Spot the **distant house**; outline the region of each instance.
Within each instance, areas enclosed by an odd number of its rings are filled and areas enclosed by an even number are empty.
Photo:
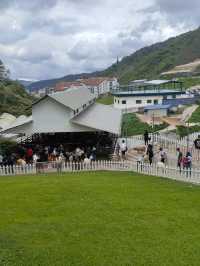
[[[118,88],[118,83],[117,78],[113,77],[114,78],[104,77],[92,77],[94,78],[82,79],[78,80],[85,85],[90,91],[92,93],[98,96],[108,93],[115,89],[117,86]]]
[[[154,116],[155,117],[165,117],[167,116],[171,106],[169,105],[149,105],[151,106],[146,106],[144,109],[144,114],[150,117]]]
[[[60,92],[65,91],[71,89],[81,89],[86,88],[97,97],[99,96],[110,92],[118,87],[118,83],[117,78],[101,77],[94,77],[96,78],[81,79],[74,81],[64,81],[58,82],[55,86],[50,88],[46,87],[35,91],[32,91],[31,94],[35,96],[40,98],[46,95],[49,95],[55,92]]]
[[[194,95],[190,95],[185,92],[187,91],[182,88],[182,83],[174,80],[154,80],[150,81],[146,81],[139,85],[134,85],[122,86],[117,90],[113,91],[112,94],[114,97],[114,107],[124,110],[128,110],[132,112],[135,112],[142,108],[153,105],[163,105],[161,104],[167,105],[169,104],[173,106],[195,102],[195,98]]]
[[[57,92],[65,91],[69,89],[85,88],[87,87],[81,82],[79,81],[70,82],[64,81],[62,82],[60,82],[56,84],[54,91]]]

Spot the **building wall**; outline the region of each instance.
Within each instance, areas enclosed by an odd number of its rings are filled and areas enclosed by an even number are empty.
[[[155,99],[157,102],[156,104],[162,104],[163,96],[140,96],[136,97],[132,96],[127,96],[129,97],[114,97],[114,107],[117,108],[121,109],[132,108],[139,108],[144,107],[146,106],[155,104],[154,102]],[[141,103],[136,103],[136,101],[141,101]],[[151,100],[151,102],[147,103],[148,100]],[[125,101],[124,103],[123,105],[123,101]]]
[[[149,110],[146,112],[145,113],[146,115],[152,117],[154,115],[156,117],[163,117],[167,116],[167,109],[159,109],[157,110]]]
[[[94,130],[83,126],[79,126],[72,123],[70,120],[74,115],[73,111],[70,109],[58,103],[52,99],[48,98],[46,98],[33,106],[32,113],[34,123],[33,124],[33,129],[34,133],[42,132],[43,133],[64,132],[81,132],[94,131]]]

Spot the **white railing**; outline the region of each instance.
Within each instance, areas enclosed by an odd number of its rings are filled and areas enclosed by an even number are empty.
[[[171,153],[176,154],[177,148],[180,148],[183,153],[185,154],[187,151],[187,142],[184,138],[184,140],[177,140],[176,138],[172,139],[167,137],[155,134],[154,135],[150,134],[151,140],[152,141],[155,143],[159,144],[159,146],[163,148],[168,150],[168,153]],[[140,135],[136,136],[129,137],[125,140],[127,141],[127,145],[129,149],[134,148],[138,145],[144,145],[144,139],[143,135]],[[194,161],[195,160],[199,160],[200,158],[200,151],[194,148],[193,142],[190,141],[189,144],[189,151],[192,153]]]
[[[185,181],[185,182],[200,183],[200,171],[192,169],[183,169],[168,167],[159,167],[155,163],[154,165],[144,164],[139,162],[133,161],[135,162],[127,161],[96,161],[88,164],[80,162],[81,163],[73,163],[67,162],[59,163],[55,162],[51,163],[39,163],[36,165],[14,166],[0,167],[0,176],[20,175],[24,175],[40,173],[55,173],[53,172],[62,173],[68,172],[101,171],[131,171],[149,175],[164,177],[171,179]]]

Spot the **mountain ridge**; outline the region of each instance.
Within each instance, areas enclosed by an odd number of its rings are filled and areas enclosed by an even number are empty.
[[[200,28],[195,29],[197,30],[190,31],[182,34],[175,37],[172,37],[165,41],[156,43],[142,48],[133,53],[129,55],[124,57],[118,64],[116,63],[112,64],[111,66],[104,70],[91,73],[86,73],[70,75],[65,76],[60,78],[40,81],[32,84],[27,87],[31,90],[36,90],[40,88],[56,85],[55,84],[60,81],[72,81],[76,79],[87,77],[104,76],[117,76],[120,82],[125,84],[134,79],[153,78],[158,77],[161,73],[169,70],[178,65],[185,64],[189,63],[197,58],[200,58]]]

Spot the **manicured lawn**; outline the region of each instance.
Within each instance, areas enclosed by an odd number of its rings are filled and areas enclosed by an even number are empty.
[[[105,95],[107,96],[103,96],[97,99],[97,102],[105,105],[112,105],[114,102],[114,97],[111,95]]]
[[[151,132],[153,131],[152,126],[151,126],[146,123],[141,122],[137,117],[135,113],[129,113],[123,115],[122,126],[122,135],[125,136],[131,136],[135,135],[144,134],[145,130],[149,131],[147,132]],[[155,125],[154,130],[155,131],[157,131],[163,129],[168,126],[165,124],[161,124],[163,125]]]
[[[82,266],[147,265],[160,265],[199,265],[200,257],[200,187],[153,177],[136,175],[132,173],[108,172],[100,172],[96,173],[83,173],[60,175],[50,175],[15,177],[0,177],[0,265],[13,266],[25,266],[34,265],[55,266],[78,265]]]

